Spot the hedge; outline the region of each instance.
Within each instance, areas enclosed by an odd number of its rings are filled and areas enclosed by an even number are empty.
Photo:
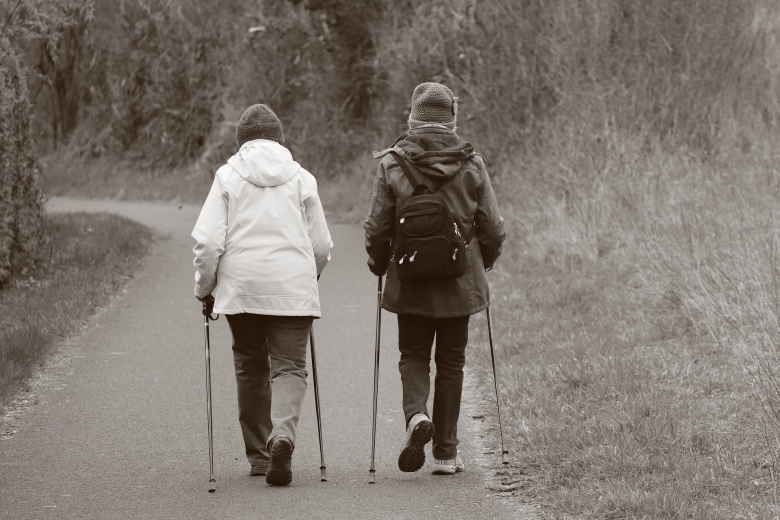
[[[0,286],[8,282],[12,274],[32,264],[43,240],[42,220],[44,197],[38,182],[38,166],[34,155],[30,125],[31,106],[28,99],[26,76],[16,52],[7,38],[0,37]]]

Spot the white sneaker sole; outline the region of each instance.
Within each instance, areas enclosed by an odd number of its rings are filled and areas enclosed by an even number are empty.
[[[465,465],[456,466],[446,465],[442,465],[434,464],[433,467],[432,474],[437,475],[449,475],[465,471]]]

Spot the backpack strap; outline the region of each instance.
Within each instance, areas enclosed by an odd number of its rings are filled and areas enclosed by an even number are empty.
[[[416,180],[411,172],[405,162],[397,152],[390,150],[392,151],[387,152],[392,155],[398,164],[402,169],[406,177],[411,184],[413,189],[416,189],[419,184]]]
[[[391,150],[387,152],[392,155],[398,164],[402,169],[406,177],[409,181],[415,190],[419,184],[411,172],[406,163],[398,153]],[[467,248],[476,233],[477,224],[473,222],[471,229],[465,238],[465,241]],[[449,178],[445,183],[449,181]]]
[[[408,167],[406,163],[397,152],[393,151],[388,151],[387,153],[391,154],[402,169],[406,177],[410,182],[413,189],[417,188],[419,184],[425,186],[430,190],[435,193],[442,187],[451,180],[451,178],[445,180],[436,186],[436,183],[433,184],[437,187],[433,188],[426,184],[422,184],[417,181],[416,180]]]

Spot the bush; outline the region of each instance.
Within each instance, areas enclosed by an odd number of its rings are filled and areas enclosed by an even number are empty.
[[[12,272],[25,267],[33,262],[43,235],[41,226],[43,195],[38,185],[38,173],[37,164],[32,151],[33,147],[30,130],[30,111],[25,74],[15,51],[7,38],[0,37],[0,286],[8,281]]]

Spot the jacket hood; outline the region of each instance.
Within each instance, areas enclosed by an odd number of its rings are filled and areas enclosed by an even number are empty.
[[[289,181],[301,167],[297,162],[293,160],[289,150],[277,142],[263,139],[258,139],[244,143],[238,152],[228,160],[228,164],[235,169],[240,176],[247,181],[259,187],[272,187],[281,185]]]
[[[447,180],[455,175],[460,169],[463,163],[474,155],[474,149],[471,143],[461,140],[453,131],[436,127],[423,127],[409,130],[398,138],[394,146],[405,152],[406,159],[416,167],[422,174],[437,180]]]

